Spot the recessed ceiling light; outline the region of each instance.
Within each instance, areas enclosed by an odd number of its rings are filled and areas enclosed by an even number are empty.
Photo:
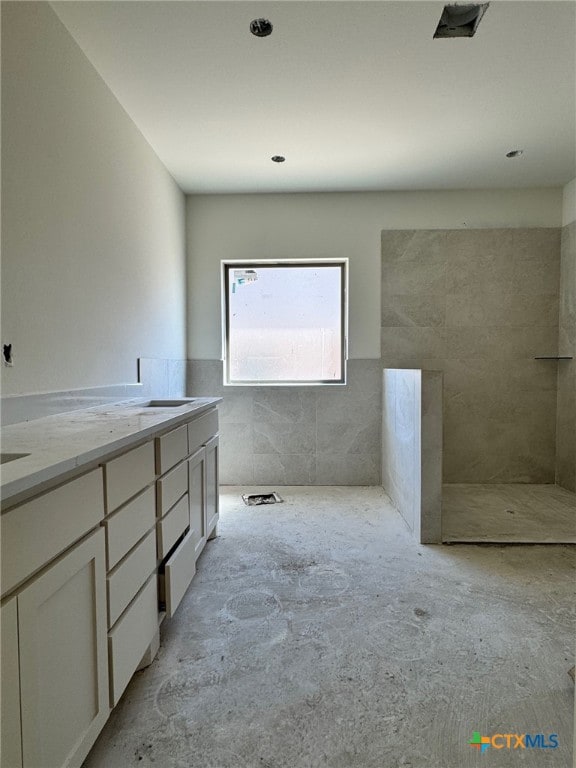
[[[506,157],[509,158],[513,158],[521,156],[523,154],[523,150],[521,149],[515,149],[517,150],[512,150],[506,153]]]
[[[273,27],[272,23],[268,19],[262,18],[258,18],[251,21],[250,26],[250,30],[252,34],[258,37],[264,37],[268,36],[272,33]]]
[[[285,162],[285,158],[284,156],[276,155],[272,157],[271,160],[276,163],[281,163]]]

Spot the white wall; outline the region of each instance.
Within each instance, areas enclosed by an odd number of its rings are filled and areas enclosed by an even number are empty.
[[[2,369],[2,394],[18,394],[136,381],[137,357],[185,357],[185,198],[154,153],[47,3],[2,3],[2,341],[13,343],[15,367]]]
[[[576,178],[563,187],[563,203],[562,222],[562,226],[569,224],[576,219]]]
[[[189,301],[188,316],[188,358],[219,359],[221,355],[220,292],[220,259],[335,257],[350,257],[350,357],[355,358],[378,358],[380,354],[380,239],[382,229],[423,229],[513,227],[557,227],[561,225],[562,189],[423,192],[189,196],[187,200],[188,280]]]

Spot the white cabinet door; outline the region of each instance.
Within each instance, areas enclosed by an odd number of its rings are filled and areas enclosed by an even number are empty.
[[[18,646],[17,602],[15,596],[2,606],[0,610],[1,691],[0,728],[0,765],[4,768],[21,768],[22,760],[20,710],[20,692]]]
[[[189,480],[190,530],[192,537],[194,549],[194,560],[199,556],[206,542],[206,523],[205,506],[206,502],[205,485],[205,449],[201,448],[189,458],[188,462],[189,474]]]
[[[206,455],[206,531],[209,538],[212,538],[215,534],[215,530],[219,515],[219,483],[218,464],[219,438],[215,436],[207,442],[205,447]]]
[[[189,532],[175,550],[167,561],[165,567],[165,601],[167,618],[173,617],[196,572],[195,563],[194,543],[192,532]]]
[[[24,768],[70,768],[80,766],[106,720],[109,713],[108,693],[107,624],[105,593],[105,550],[104,531],[100,529],[89,536],[57,561],[18,595],[18,606],[23,762]]]

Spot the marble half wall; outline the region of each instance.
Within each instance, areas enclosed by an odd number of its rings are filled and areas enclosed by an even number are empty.
[[[220,406],[220,480],[223,485],[380,485],[381,368],[379,360],[348,360],[348,382],[347,386],[265,387],[224,387],[222,362],[218,360],[188,360],[187,396],[223,396],[223,402]]]
[[[555,482],[557,362],[534,360],[536,356],[558,354],[560,255],[560,228],[521,228],[513,229],[439,230],[386,230],[382,232],[382,368],[422,368],[444,372],[444,482],[451,483],[525,482],[548,483]]]
[[[384,369],[383,374],[382,401],[382,484],[417,540],[421,543],[441,543],[442,479],[442,373],[433,371],[398,369]]]
[[[558,386],[556,450],[557,457],[556,468],[556,480],[557,484],[571,491],[576,491],[576,220],[562,228],[561,247],[559,336],[559,356],[571,356],[573,360],[560,360],[557,365],[558,369]]]

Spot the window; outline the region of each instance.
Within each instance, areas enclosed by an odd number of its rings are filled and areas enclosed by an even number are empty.
[[[310,384],[345,384],[347,317],[347,259],[334,260],[262,261],[222,261],[223,314],[224,384],[253,384],[267,385]]]

